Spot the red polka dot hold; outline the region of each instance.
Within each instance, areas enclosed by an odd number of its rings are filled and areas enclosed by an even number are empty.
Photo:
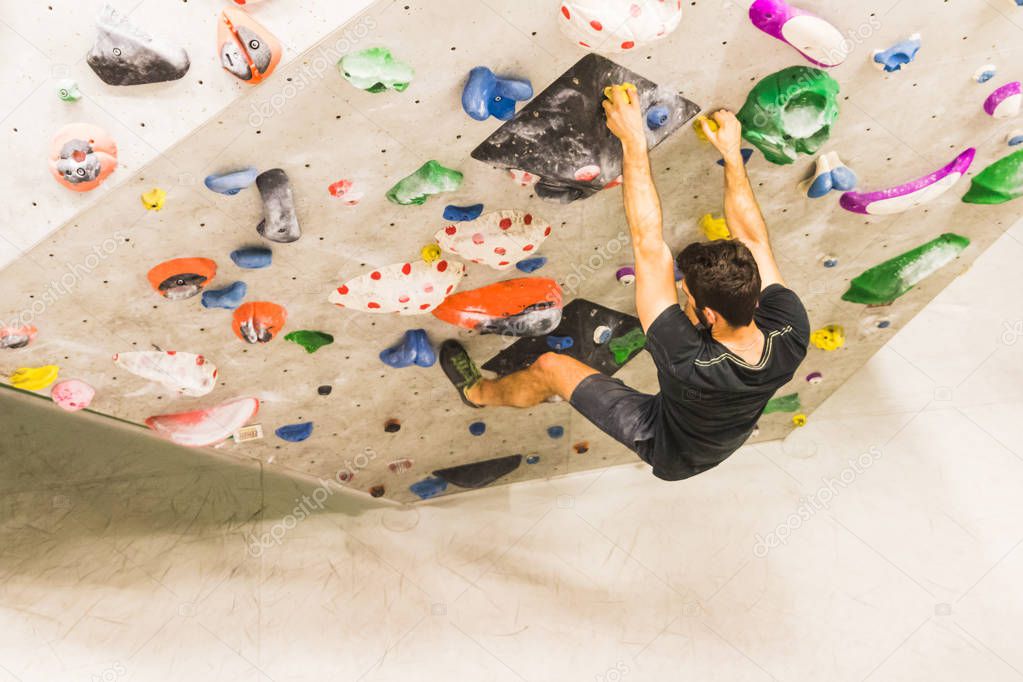
[[[436,268],[438,272],[445,272],[448,266],[447,262],[444,260],[440,260],[437,264]]]
[[[512,220],[509,218],[503,218],[499,224],[500,229],[506,230],[510,228],[512,224]]]
[[[523,216],[523,221],[525,225],[531,225],[533,219],[532,215],[527,213]]]
[[[426,303],[419,305],[420,310],[425,310],[429,308],[430,308],[430,304]]]
[[[502,247],[497,247],[494,249],[494,253],[500,255],[504,255],[507,251]]]
[[[445,292],[446,296],[448,294],[450,294],[454,287],[454,285],[449,285],[446,290]]]
[[[449,235],[453,235],[457,232],[457,228],[453,225],[452,225],[445,228],[445,233]]]
[[[590,26],[596,31],[602,31],[603,27],[601,23],[599,21],[595,20],[591,20],[590,22]]]
[[[565,19],[571,19],[571,14],[568,8],[567,7],[563,5],[561,8],[561,12]]]
[[[403,295],[398,298],[398,302],[404,304],[404,303],[408,303],[410,301],[410,297],[405,295]]]
[[[511,262],[507,261],[501,261],[497,264],[502,267],[507,265]]]
[[[349,291],[347,285],[343,285],[337,289],[337,293],[341,295],[346,295]]]
[[[621,48],[624,50],[632,49],[635,45],[636,44],[632,41],[626,41],[621,44]]]
[[[373,302],[371,301],[367,303],[367,308],[372,309],[378,309],[381,307],[379,303]]]
[[[382,276],[380,272],[376,271],[375,271],[370,274],[371,279],[376,280],[380,280]]]
[[[545,236],[549,236],[551,232],[552,228],[549,226],[545,229],[544,234]]]
[[[409,275],[411,272],[411,264],[409,263],[405,263],[402,268],[401,271],[404,275]]]
[[[533,249],[534,248],[534,244],[528,244],[522,247],[523,252],[524,251],[529,251]]]
[[[484,243],[485,239],[482,233],[474,233],[472,236],[472,242],[478,245]]]

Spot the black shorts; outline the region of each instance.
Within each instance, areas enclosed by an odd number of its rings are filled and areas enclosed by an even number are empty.
[[[660,411],[659,396],[645,394],[629,387],[619,380],[602,374],[595,374],[585,378],[572,393],[570,403],[576,410],[604,432],[636,453],[645,461],[651,463],[650,459],[656,424]]]

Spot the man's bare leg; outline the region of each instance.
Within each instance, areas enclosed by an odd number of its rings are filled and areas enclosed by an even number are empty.
[[[548,352],[542,355],[528,368],[511,374],[496,380],[483,379],[465,391],[467,399],[480,406],[506,406],[522,408],[532,407],[541,403],[556,395],[568,401],[576,388],[586,377],[599,373],[573,357]]]

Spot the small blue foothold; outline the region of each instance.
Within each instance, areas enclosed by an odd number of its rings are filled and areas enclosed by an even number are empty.
[[[888,328],[891,324],[889,320],[882,320],[877,323],[877,327],[882,329],[887,328]]]
[[[411,485],[409,489],[421,499],[428,499],[436,496],[444,492],[448,485],[447,481],[438,477],[429,477]]]
[[[405,368],[414,364],[421,367],[431,367],[436,361],[436,354],[424,329],[414,329],[406,331],[402,342],[383,351],[379,355],[381,361],[393,368]]]
[[[833,189],[844,192],[853,190],[858,183],[858,179],[856,175],[852,170],[845,166],[840,166],[832,170],[831,174],[833,183]]]
[[[483,422],[474,422],[469,425],[469,429],[470,433],[474,436],[480,436],[484,434],[486,430],[486,424]]]
[[[748,164],[749,160],[752,158],[754,151],[752,148],[741,148],[741,153],[744,165]],[[719,166],[724,166],[724,160],[720,158],[717,162]]]
[[[283,426],[275,430],[275,435],[283,440],[291,442],[300,442],[309,438],[313,430],[313,422],[304,422]]]
[[[212,174],[206,177],[204,181],[205,186],[212,191],[231,196],[235,195],[245,188],[251,185],[259,174],[259,171],[255,168],[250,167],[236,171],[220,174]]]
[[[831,268],[835,267],[838,263],[838,259],[831,257],[824,259],[823,264],[825,268]]]
[[[562,336],[548,335],[546,338],[547,345],[551,348],[558,351],[570,348],[574,345],[574,340],[569,336]]]
[[[481,203],[462,207],[451,205],[446,206],[443,213],[443,220],[457,222],[473,221],[481,215],[485,205]]]
[[[914,60],[921,46],[921,40],[918,34],[899,42],[886,50],[878,50],[874,52],[873,60],[877,66],[887,72],[893,72],[900,71],[903,66],[908,64]]]
[[[834,188],[834,182],[831,171],[817,176],[811,184],[806,194],[811,198],[820,198],[831,192]]]
[[[1014,132],[1008,139],[1008,146],[1017,146],[1023,144],[1023,132],[1018,133]]]
[[[657,105],[649,109],[647,113],[646,120],[647,125],[650,130],[656,130],[663,126],[670,119],[670,112],[667,106],[661,105]]]
[[[525,273],[531,273],[543,267],[547,262],[547,257],[539,256],[520,261],[516,263],[516,268]]]
[[[233,251],[230,255],[231,260],[239,267],[247,269],[260,269],[270,266],[272,262],[272,252],[269,248],[261,247],[247,247]]]
[[[492,116],[500,120],[510,120],[514,115],[517,102],[530,99],[533,95],[533,88],[528,80],[497,77],[488,67],[479,66],[472,69],[462,93],[462,105],[465,112],[473,119],[483,121]]]
[[[207,290],[202,293],[201,304],[206,308],[221,308],[233,310],[239,306],[245,297],[247,292],[247,286],[243,281],[238,281],[226,287],[214,290]]]
[[[553,439],[557,439],[563,437],[564,433],[564,427],[559,425],[556,425],[548,427],[547,432],[548,436]]]
[[[531,455],[526,457],[526,460],[525,460],[527,464],[535,464],[540,461],[540,456],[536,455]]]

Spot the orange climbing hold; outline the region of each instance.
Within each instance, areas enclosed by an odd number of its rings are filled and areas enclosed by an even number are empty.
[[[507,280],[477,289],[448,296],[433,312],[436,317],[451,324],[483,333],[497,333],[521,336],[540,336],[553,330],[560,322],[562,314],[562,292],[556,281],[547,278],[527,277]]]
[[[79,123],[72,123],[61,128],[52,139],[49,157],[50,170],[55,179],[68,189],[78,192],[86,192],[98,187],[117,168],[117,146],[113,139],[105,130],[94,125]]]
[[[286,309],[275,303],[263,301],[243,303],[234,312],[232,328],[238,338],[249,343],[266,343],[272,340],[284,327],[287,316]]]
[[[273,34],[244,11],[226,8],[222,11],[218,24],[218,50],[223,68],[244,82],[255,85],[267,78],[274,70],[282,58],[282,46]]]
[[[179,258],[163,262],[151,269],[147,275],[148,280],[155,291],[170,300],[180,300],[194,296],[202,291],[215,277],[217,270],[217,265],[213,260],[202,258]]]

